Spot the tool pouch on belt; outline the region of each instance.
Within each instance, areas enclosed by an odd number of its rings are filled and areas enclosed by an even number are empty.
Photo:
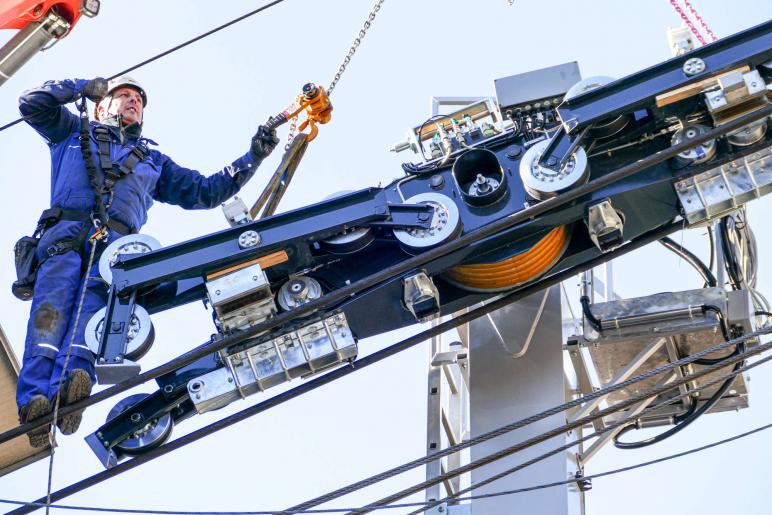
[[[24,236],[15,243],[14,250],[14,257],[17,279],[12,285],[12,294],[21,300],[31,300],[33,295],[35,281],[37,270],[36,250],[39,242],[38,237]]]

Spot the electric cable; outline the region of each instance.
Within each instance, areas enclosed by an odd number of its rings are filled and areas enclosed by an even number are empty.
[[[339,368],[271,398],[174,440],[166,444],[71,485],[51,494],[51,499],[55,501],[88,488],[105,480],[157,458],[256,414],[260,413],[335,380],[380,361],[425,340],[468,322],[473,319],[537,292],[546,287],[556,285],[584,269],[590,269],[603,262],[605,258],[614,258],[656,241],[665,235],[679,228],[679,224],[669,224],[610,252],[596,257],[583,265],[583,269],[576,267],[555,273],[537,284],[532,284],[521,288],[483,306],[417,334],[387,348],[352,363],[348,367]],[[580,405],[581,401],[573,401],[562,408],[567,409]],[[622,384],[614,387],[614,391],[630,385]],[[429,461],[439,457],[442,452],[433,454]],[[713,352],[724,347],[718,346],[707,350]],[[602,394],[600,390],[592,394],[593,398]],[[648,376],[630,380],[644,380]],[[27,513],[27,511],[17,511],[13,513]]]
[[[624,427],[614,436],[613,443],[616,448],[627,450],[644,448],[661,442],[669,438],[683,430],[695,421],[702,415],[715,406],[730,388],[734,382],[736,375],[733,375],[725,380],[723,384],[717,389],[709,399],[697,407],[699,402],[695,400],[687,413],[675,420],[675,425],[671,428],[663,432],[649,438],[643,440],[632,442],[624,442],[619,439],[622,435],[633,430],[639,429],[639,424],[635,422]],[[739,354],[745,351],[745,346],[743,342],[736,346],[736,353]],[[745,362],[743,361],[735,364],[733,371],[736,372],[744,366]],[[735,355],[734,353],[728,357]]]
[[[660,463],[704,451],[724,444],[733,442],[760,432],[772,428],[772,422],[739,434],[717,441],[684,451],[655,459],[603,472],[581,476],[584,481],[608,476]],[[227,514],[238,515],[287,515],[288,511],[230,511],[226,512],[206,511],[181,511],[115,508],[66,505],[56,505],[50,505],[58,509],[97,512],[109,512],[143,514],[170,515],[223,515]],[[452,497],[454,502],[496,497],[509,495],[576,483],[578,479],[568,479],[560,481],[516,489],[461,497]],[[314,509],[296,513],[335,513],[355,510],[355,508],[332,508],[328,509]],[[404,503],[390,505],[378,509],[392,509],[428,505],[431,501]],[[43,508],[43,503],[32,503],[7,499],[0,499],[0,503]],[[575,446],[578,440],[570,444]]]
[[[87,488],[182,446],[285,401],[298,395],[298,391],[306,391],[313,382],[312,389],[327,383],[338,376],[350,373],[348,367],[328,373],[292,390],[260,403],[148,452],[51,494],[51,499],[55,501]],[[694,355],[647,372],[616,385],[602,389],[581,398],[493,431],[397,468],[407,470],[415,467],[418,460],[423,464],[494,437],[579,405],[583,402],[629,386],[633,383],[653,376],[686,363],[691,359],[718,350],[717,347],[738,343],[741,339],[755,337],[772,332],[772,328],[765,328],[735,341],[727,342],[694,354]],[[654,388],[614,406],[577,420],[572,425],[590,423],[595,417],[602,417],[628,407],[648,397],[654,396],[694,380],[741,359],[770,350],[772,342],[758,346],[740,357],[729,358],[726,363],[706,368],[685,378],[659,388]],[[392,354],[395,347],[421,335],[417,335],[402,342],[361,360],[366,363],[360,368],[376,362]],[[742,371],[748,370],[772,359],[772,355],[745,367]],[[15,514],[28,513],[38,508],[21,507],[9,513]],[[299,508],[292,508],[276,513],[295,513]],[[536,444],[530,439],[522,448]],[[558,434],[570,429],[563,425]],[[548,439],[552,437],[545,433],[542,439]],[[565,278],[556,279],[556,285]],[[42,502],[46,499],[38,499],[36,503]],[[528,291],[523,297],[533,293]]]
[[[712,225],[708,225],[707,229],[707,233],[709,242],[709,256],[708,269],[712,272],[715,264],[716,256],[715,239]]]
[[[410,271],[480,240],[503,231],[570,202],[671,158],[686,150],[772,114],[772,105],[768,105],[753,112],[744,115],[683,142],[669,147],[657,153],[615,170],[555,197],[546,200],[471,231],[444,244],[395,264],[317,299],[311,301],[289,312],[282,313],[254,326],[214,340],[182,355],[169,362],[95,394],[83,400],[62,409],[62,416],[75,412],[148,381],[187,365],[201,358],[273,329],[281,325],[334,305],[383,282]],[[24,424],[0,434],[0,444],[50,422],[50,415]],[[611,253],[606,253],[600,263],[610,260]],[[676,229],[674,228],[662,233],[663,237]]]
[[[671,389],[683,385],[712,373],[721,368],[744,360],[749,357],[772,349],[772,342],[768,342],[753,349],[728,358],[725,362],[707,367],[683,378],[679,378],[666,384],[653,387],[646,391],[619,402],[613,405],[572,421],[524,441],[492,453],[471,463],[441,474],[374,502],[351,513],[359,515],[372,511],[375,507],[388,505],[398,500],[455,477],[498,460],[527,448],[541,443],[564,433],[584,426],[597,419],[622,410],[649,398],[657,396]],[[688,358],[682,359],[640,375],[645,376],[658,369],[660,374],[664,368],[672,369],[674,365],[681,366],[684,361],[702,354],[697,353]],[[520,427],[521,421],[501,428],[486,434],[496,433],[496,437]],[[736,373],[745,371],[772,360],[772,354],[740,369]],[[543,418],[560,413],[554,408],[536,415]],[[746,339],[759,335],[752,333],[746,336],[730,341],[735,345]],[[477,445],[480,436],[469,440],[471,445]],[[772,333],[772,327],[763,329],[760,334]],[[736,374],[733,370],[730,374]]]
[[[619,383],[599,389],[582,397],[473,438],[402,465],[292,507],[290,510],[302,510],[322,504],[343,496],[439,458],[450,455],[477,444],[507,433],[554,415],[610,393],[627,387],[635,383],[681,366],[710,353],[732,346],[745,339],[772,332],[772,326],[729,342],[724,342],[684,358],[649,371]],[[641,394],[621,402],[617,405],[598,411],[595,415],[603,416],[615,412],[639,401],[652,396],[653,388]],[[690,376],[690,380],[701,377],[707,373],[735,362],[738,356],[730,356],[725,362],[705,368]],[[758,346],[750,351],[746,351],[743,356],[760,353],[772,347],[772,342]],[[440,476],[439,480],[417,490],[424,489],[454,476]],[[686,383],[679,379],[668,386],[678,386]],[[580,420],[592,422],[591,414]],[[579,426],[570,425],[566,430]],[[390,499],[390,503],[397,499]]]
[[[729,222],[730,216],[721,217],[719,224],[719,235],[721,240],[725,266],[727,272],[733,289],[740,289],[744,279],[741,266],[737,259],[736,253],[731,250],[734,248],[734,238],[730,235]]]
[[[440,504],[456,499],[461,495],[496,481],[528,467],[558,453],[565,452],[581,443],[613,431],[627,423],[628,418],[623,418],[590,434],[583,436],[537,456],[471,485],[447,497],[433,501],[421,509],[407,515],[415,515]],[[664,400],[658,403],[647,406],[637,416],[657,410],[682,398],[690,398],[694,395],[722,381],[731,381],[739,374],[743,372],[742,367],[736,366],[734,370],[699,386],[691,388],[675,397]],[[772,356],[765,358],[765,362],[772,360]],[[587,476],[582,476],[581,480],[585,480]],[[578,478],[571,481],[576,482]]]
[[[135,70],[181,49],[187,46],[235,24],[278,4],[285,0],[273,0],[273,1],[210,30],[184,42],[151,57],[120,72],[114,74],[106,79],[110,80]],[[21,117],[0,127],[0,132],[17,124],[34,115],[28,115],[25,117]]]
[[[591,310],[589,297],[583,294],[580,298],[580,302],[582,309],[583,314],[585,318],[590,325],[596,332],[601,333],[602,331],[602,325],[600,319],[594,316]]]
[[[666,248],[670,250],[679,256],[692,266],[701,276],[704,281],[706,287],[717,287],[717,280],[711,269],[707,267],[703,261],[687,249],[670,238],[666,237],[659,241]]]
[[[719,327],[725,342],[726,341],[732,338],[731,334],[722,311],[717,306],[711,305],[706,305],[702,307],[704,312],[711,312],[715,313],[719,323]],[[722,360],[726,357],[712,358],[702,358],[698,360],[695,360],[695,364],[702,365],[712,365]],[[736,348],[734,352],[738,352]]]

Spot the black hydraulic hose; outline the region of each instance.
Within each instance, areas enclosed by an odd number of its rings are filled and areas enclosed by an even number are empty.
[[[296,387],[193,432],[176,439],[163,445],[51,494],[51,501],[57,501],[95,485],[114,476],[143,464],[211,434],[329,383],[336,379],[350,374],[409,348],[430,338],[436,336],[537,292],[547,287],[553,286],[583,271],[597,266],[610,258],[615,258],[645,246],[681,228],[680,223],[671,223],[650,232],[606,254],[600,255],[579,266],[553,274],[536,283],[524,286],[489,303],[421,332],[387,348],[323,375],[310,380]],[[28,505],[9,513],[18,514],[34,511],[37,507]],[[25,433],[17,431],[32,423],[4,432],[3,437],[15,431],[17,436]],[[71,405],[77,410],[81,403]],[[60,409],[60,418],[65,410]],[[38,502],[45,502],[45,498],[41,498]]]
[[[372,511],[447,480],[493,462],[522,450],[539,444],[557,436],[590,423],[595,420],[620,411],[643,401],[713,373],[719,369],[742,361],[746,358],[772,349],[772,341],[758,346],[742,355],[729,358],[723,363],[707,367],[686,377],[677,379],[671,383],[659,385],[611,406],[577,419],[512,446],[490,454],[471,463],[446,472],[351,512],[346,515],[361,515]],[[670,364],[668,368],[660,367],[644,374],[648,377],[659,374],[677,364],[682,365],[689,357]],[[772,356],[768,356],[741,368],[738,372],[748,370],[772,360]],[[521,423],[515,423],[491,432],[497,435],[522,427]],[[770,327],[745,336],[747,338],[769,333]],[[555,408],[541,413],[530,419],[555,414]],[[625,382],[599,390],[606,394]],[[297,508],[315,506],[322,503],[305,503]],[[470,440],[469,445],[477,445],[479,437]],[[736,345],[742,338],[730,342]],[[565,404],[561,408],[565,412]]]
[[[703,308],[704,312],[714,312],[719,320],[719,324],[724,340],[727,341],[731,339],[731,335],[722,311],[717,306],[711,305],[705,305]],[[714,358],[701,358],[694,361],[695,364],[702,365],[711,365],[723,360],[730,356],[738,353],[738,349],[735,348],[734,352],[724,357]]]
[[[137,69],[200,40],[235,24],[245,19],[261,12],[285,0],[275,0],[226,23],[208,31],[145,60],[120,72],[111,75],[108,80],[121,76]],[[35,116],[35,114],[31,114],[19,118],[0,127],[0,132],[13,126],[31,117]]]
[[[740,289],[742,286],[742,274],[741,267],[737,260],[735,255],[732,251],[733,245],[731,241],[731,237],[728,224],[731,216],[724,216],[719,223],[719,232],[724,259],[725,267],[729,276],[733,289]]]
[[[709,258],[708,269],[712,271],[715,264],[716,255],[715,238],[712,226],[708,226],[707,231],[709,242],[710,251]]]
[[[591,326],[596,332],[601,333],[602,331],[602,327],[600,319],[595,317],[591,310],[589,297],[583,295],[580,299],[583,314],[585,318]]]
[[[717,287],[717,280],[711,269],[706,266],[703,261],[687,249],[670,238],[666,237],[659,241],[662,245],[678,255],[691,265],[702,277],[706,286],[711,287]]]
[[[639,429],[637,424],[633,423],[624,427],[614,436],[613,441],[615,447],[626,450],[633,449],[638,449],[659,443],[669,438],[683,430],[705,413],[716,405],[716,404],[730,388],[736,379],[736,375],[733,375],[727,379],[709,399],[695,410],[688,410],[691,412],[676,421],[676,425],[664,432],[650,438],[634,442],[623,442],[619,440],[620,436],[634,429]],[[746,352],[745,343],[741,342],[736,347],[736,352],[723,359],[730,359],[736,355]],[[745,360],[735,363],[735,365],[732,372],[736,372],[745,366]],[[700,404],[695,400],[693,406]]]
[[[262,323],[199,347],[169,362],[95,394],[83,400],[64,407],[60,412],[61,417],[80,411],[93,404],[185,366],[201,358],[229,347],[297,319],[334,305],[374,286],[417,268],[487,237],[503,231],[564,205],[610,184],[624,179],[650,167],[665,161],[693,147],[749,124],[772,114],[772,103],[762,108],[730,121],[725,124],[616,170],[560,195],[546,200],[472,231],[445,244],[429,250],[307,303],[291,311],[282,313]],[[0,434],[0,444],[51,422],[53,415],[47,415]],[[599,264],[612,259],[613,251],[597,257],[591,261]],[[670,229],[661,233],[660,239],[680,228],[669,224]],[[658,233],[657,229],[647,234]]]

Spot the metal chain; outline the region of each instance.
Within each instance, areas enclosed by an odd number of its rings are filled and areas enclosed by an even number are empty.
[[[338,82],[342,76],[356,51],[362,41],[385,0],[378,0],[373,7],[357,36],[340,66],[334,78],[327,89],[328,96],[331,95]]]
[[[285,145],[284,150],[286,153],[289,149],[297,133],[298,123],[298,116],[296,115],[289,120],[290,124],[287,137],[287,142]],[[289,112],[294,112],[298,106],[296,102],[293,103],[288,109]]]
[[[669,0],[671,5],[676,11],[687,26],[694,35],[702,45],[706,45],[706,41],[683,10],[676,0]]]
[[[688,0],[684,0],[684,4],[689,10],[693,17],[697,20],[701,27],[714,42],[717,38],[707,24]]]

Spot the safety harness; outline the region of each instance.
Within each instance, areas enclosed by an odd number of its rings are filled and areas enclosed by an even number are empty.
[[[24,236],[15,244],[14,251],[17,279],[12,286],[12,293],[23,301],[32,299],[37,269],[48,258],[74,250],[81,253],[92,224],[98,233],[105,233],[103,229],[108,228],[123,234],[136,234],[137,230],[109,217],[107,211],[113,201],[114,187],[117,182],[132,173],[137,165],[146,159],[149,153],[146,144],[140,139],[122,163],[116,163],[111,160],[110,146],[112,141],[110,130],[104,126],[96,126],[93,131],[99,151],[99,165],[103,172],[101,180],[95,165],[90,145],[89,119],[84,99],[78,106],[80,113],[80,147],[90,184],[94,194],[94,209],[91,213],[75,210],[68,210],[56,207],[43,211],[32,236]],[[36,257],[36,252],[40,237],[44,231],[56,225],[59,221],[90,222],[76,237],[59,240],[47,247],[43,256],[39,261]]]

